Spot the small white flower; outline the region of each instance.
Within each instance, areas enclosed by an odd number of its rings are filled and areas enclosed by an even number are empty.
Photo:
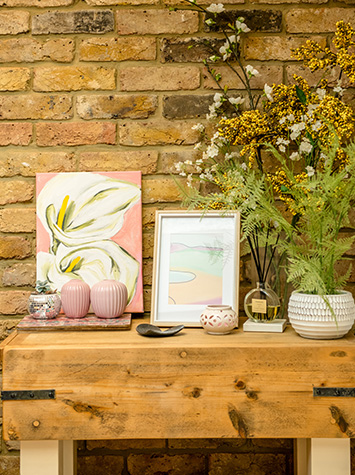
[[[318,120],[319,121],[317,121],[311,126],[312,130],[316,131],[320,129],[322,126],[322,122]]]
[[[182,169],[182,162],[179,162],[174,164],[176,171],[180,172]]]
[[[315,171],[313,167],[311,166],[307,166],[306,169],[308,177],[310,177],[314,175],[315,173]]]
[[[281,145],[278,147],[281,152],[284,153],[286,152],[286,147],[283,145]]]
[[[224,5],[220,3],[218,4],[213,3],[208,7],[207,6],[206,10],[211,13],[220,13],[224,11]]]
[[[206,119],[209,120],[213,119],[217,117],[217,114],[215,104],[214,104],[210,106],[209,105],[209,109],[210,113],[206,115]]]
[[[288,121],[292,122],[296,119],[295,118],[293,114],[290,114],[286,116],[286,117]]]
[[[195,130],[201,133],[203,133],[205,129],[204,125],[200,123],[197,124],[192,127],[192,130]]]
[[[266,83],[264,86],[264,91],[265,95],[270,102],[273,102],[273,99],[272,95],[273,89],[272,87],[267,85]]]
[[[293,161],[298,161],[300,158],[300,156],[298,152],[294,152],[290,155],[290,159]]]
[[[243,170],[246,171],[248,168],[247,164],[244,162],[240,165]]]
[[[221,100],[223,96],[221,93],[215,93],[214,98],[213,97],[215,107],[219,107],[221,104]],[[218,106],[215,105],[219,104],[218,105]]]
[[[318,104],[309,104],[307,107],[307,111],[310,116],[312,117],[314,112],[318,107]]]
[[[286,117],[282,117],[279,121],[280,126],[281,125],[285,123],[286,121]]]
[[[185,160],[184,163],[186,165],[192,165],[192,161],[190,160]]]
[[[317,88],[316,93],[319,99],[321,100],[325,97],[326,93],[326,90],[321,88]]]
[[[242,31],[242,32],[246,33],[250,31],[251,31],[244,22],[244,18],[238,18],[240,19],[236,20],[236,28],[238,31]]]
[[[236,105],[240,105],[244,103],[245,101],[245,99],[241,97],[236,97],[238,98],[230,98],[228,99],[231,104]]]
[[[245,68],[246,71],[249,77],[251,78],[251,77],[259,75],[259,71],[258,71],[250,65],[247,65]]]
[[[304,138],[301,143],[299,147],[299,151],[302,153],[304,153],[308,154],[312,151],[313,147],[309,140],[306,138]]]
[[[211,145],[207,148],[206,152],[209,157],[213,158],[217,156],[218,156],[219,150],[219,148],[215,145]]]
[[[225,61],[230,57],[231,53],[229,49],[229,45],[230,44],[226,43],[224,45],[219,48],[219,51],[222,56],[223,61]]]
[[[228,40],[230,44],[233,44],[237,42],[237,40],[236,35],[232,35],[228,37]]]
[[[342,96],[344,92],[344,89],[339,85],[335,87],[334,86],[333,90],[336,94],[337,93]]]
[[[299,122],[301,123],[296,123],[290,126],[289,128],[291,131],[292,132],[290,136],[291,140],[296,140],[299,136],[302,130],[306,129],[304,128],[306,127],[304,122]]]
[[[278,145],[282,144],[283,145],[287,145],[285,146],[289,145],[290,141],[285,139],[281,137],[279,137],[278,139],[277,137],[276,144]]]
[[[201,150],[202,144],[203,143],[199,142],[194,145],[194,150]]]

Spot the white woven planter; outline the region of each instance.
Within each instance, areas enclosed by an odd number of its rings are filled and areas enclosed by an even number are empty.
[[[343,337],[353,326],[355,315],[355,307],[354,300],[351,293],[347,291],[341,291],[339,294],[326,296],[333,310],[336,317],[336,322],[329,308],[321,296],[306,294],[298,292],[293,292],[290,297],[288,307],[288,316],[291,324],[295,331],[301,336],[305,338],[318,339],[335,339]]]

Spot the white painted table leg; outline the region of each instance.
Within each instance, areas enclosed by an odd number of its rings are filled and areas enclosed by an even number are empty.
[[[76,475],[76,443],[72,441],[21,441],[20,446],[20,475]]]
[[[350,439],[340,438],[314,438],[312,439],[297,439],[296,444],[296,475],[351,475],[351,469]]]

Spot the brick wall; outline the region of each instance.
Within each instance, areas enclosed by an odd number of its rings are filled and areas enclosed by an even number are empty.
[[[198,14],[191,11],[170,11],[168,7],[177,5],[175,0],[2,0],[0,10],[0,337],[5,338],[26,311],[26,303],[35,279],[35,172],[138,170],[143,171],[144,275],[146,310],[149,311],[153,244],[154,210],[179,206],[179,192],[170,174],[174,172],[174,163],[191,157],[196,137],[190,126],[204,118],[217,87],[206,73],[202,61],[206,53],[203,44],[189,50],[192,38],[220,37],[219,31],[206,31]],[[200,474],[292,474],[292,445],[290,441],[170,441],[84,442],[80,444],[79,474]],[[226,0],[226,7],[245,19],[252,32],[243,43],[243,55],[262,73],[254,79],[253,88],[262,89],[265,83],[286,81],[301,67],[290,58],[290,48],[298,46],[308,38],[328,43],[338,20],[350,21],[355,27],[354,0],[235,0]],[[0,473],[19,474],[18,444],[1,442]],[[241,300],[250,287],[249,266],[243,259],[241,270]],[[224,79],[237,90],[241,85],[225,71]]]

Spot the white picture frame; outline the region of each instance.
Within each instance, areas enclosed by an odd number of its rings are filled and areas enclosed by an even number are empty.
[[[152,290],[151,323],[159,326],[168,327],[182,324],[188,327],[199,327],[201,314],[206,305],[213,304],[229,305],[238,313],[240,242],[240,214],[236,211],[222,214],[218,211],[203,212],[197,211],[165,210],[156,212]]]

